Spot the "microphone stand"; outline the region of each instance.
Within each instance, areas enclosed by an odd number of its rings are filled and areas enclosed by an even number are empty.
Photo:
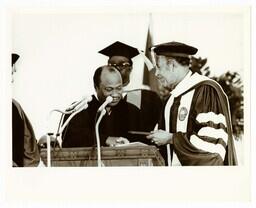
[[[47,139],[47,167],[51,167],[51,144],[49,143],[51,143],[50,139],[51,141],[50,137],[50,133],[47,133],[46,137],[47,135],[46,141]]]
[[[56,109],[53,110],[49,113],[47,121],[47,126],[48,126],[49,120],[49,119],[51,115],[54,111],[59,112],[63,114],[71,114],[70,116],[56,135],[59,135],[60,134],[61,134],[64,129],[73,117],[80,112],[88,107],[88,102],[89,102],[93,99],[90,97],[88,98],[84,98],[80,101],[71,105],[68,110],[63,111]],[[51,167],[51,140],[50,136],[54,134],[52,133],[48,133],[46,134],[47,146],[47,167]],[[56,136],[56,140],[57,138],[57,136]],[[48,127],[46,128],[49,129]]]
[[[99,125],[103,117],[106,113],[106,109],[104,108],[101,112],[99,117],[96,123],[95,128],[96,137],[97,147],[97,161],[98,167],[101,167],[102,166],[101,162],[101,158],[100,145],[99,129]]]

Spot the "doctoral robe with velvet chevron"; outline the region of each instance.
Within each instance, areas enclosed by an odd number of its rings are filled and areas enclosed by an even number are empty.
[[[173,144],[170,145],[172,162],[181,165],[237,165],[236,156],[233,142],[232,129],[230,119],[229,104],[226,96],[219,84],[216,82],[196,73],[192,74],[191,72],[187,76],[182,87],[183,91],[178,92],[174,92],[175,96],[171,95],[165,105],[165,109],[162,116],[160,127],[160,129],[168,129],[173,135]],[[161,146],[161,152],[167,161],[167,154],[166,147]],[[167,103],[171,101],[171,105]]]

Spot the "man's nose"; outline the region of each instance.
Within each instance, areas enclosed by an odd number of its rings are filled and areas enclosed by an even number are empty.
[[[117,89],[116,89],[112,91],[111,96],[114,97],[119,97],[121,95],[122,91]]]

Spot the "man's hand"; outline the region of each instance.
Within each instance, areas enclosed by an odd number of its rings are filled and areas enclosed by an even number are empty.
[[[129,140],[123,137],[110,137],[112,136],[108,137],[106,141],[106,145],[111,147],[118,146],[124,144],[128,144],[129,142]]]
[[[146,137],[147,139],[151,139],[152,143],[154,143],[159,146],[167,144],[171,144],[172,142],[173,134],[163,130],[154,130],[156,131],[152,131],[151,134]]]

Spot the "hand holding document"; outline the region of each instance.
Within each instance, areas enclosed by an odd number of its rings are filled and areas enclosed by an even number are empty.
[[[151,142],[159,146],[168,144],[172,144],[173,142],[173,134],[164,130],[158,129],[160,130],[156,130],[151,132],[150,133],[146,138],[151,140]]]

